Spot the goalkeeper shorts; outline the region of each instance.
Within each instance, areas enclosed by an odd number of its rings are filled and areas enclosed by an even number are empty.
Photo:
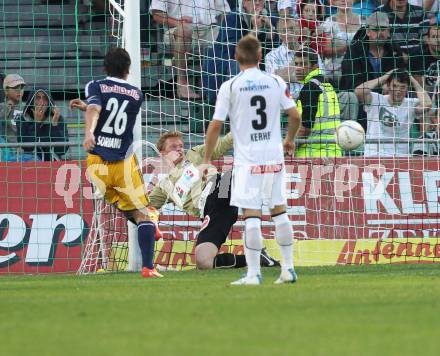
[[[211,192],[207,198],[204,210],[204,218],[201,229],[197,237],[196,245],[207,242],[213,243],[219,249],[225,242],[232,227],[237,220],[238,216],[238,208],[230,205],[230,190],[231,172],[229,171],[222,175],[218,174],[212,178],[215,179],[215,189]],[[222,191],[226,189],[226,192]]]

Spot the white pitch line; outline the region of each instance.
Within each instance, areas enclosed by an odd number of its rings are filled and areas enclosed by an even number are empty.
[[[407,225],[426,224],[440,224],[440,219],[394,219],[396,220],[391,219],[389,220],[368,220],[367,223],[369,225]]]

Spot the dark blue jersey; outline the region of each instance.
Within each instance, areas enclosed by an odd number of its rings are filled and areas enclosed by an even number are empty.
[[[142,91],[124,80],[117,78],[109,77],[102,80],[91,81],[86,85],[85,90],[86,98],[89,105],[94,104],[101,107],[101,111],[94,134],[95,136],[96,146],[90,153],[98,155],[105,161],[116,161],[125,159],[128,151],[133,141],[133,129],[140,109],[143,101]]]

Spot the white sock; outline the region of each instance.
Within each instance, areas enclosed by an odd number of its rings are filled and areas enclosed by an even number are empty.
[[[261,220],[258,218],[247,218],[245,221],[245,229],[244,246],[246,261],[248,268],[247,276],[261,275],[260,262],[260,256],[263,245],[261,227]]]
[[[284,271],[293,267],[293,230],[289,219],[287,213],[283,213],[285,214],[278,215],[272,218],[275,224],[275,234],[276,240],[279,246],[282,259],[281,266]]]

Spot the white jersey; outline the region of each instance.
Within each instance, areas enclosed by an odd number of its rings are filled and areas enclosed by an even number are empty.
[[[257,165],[280,164],[284,163],[284,158],[280,122],[280,109],[288,109],[296,106],[290,95],[289,89],[283,79],[278,76],[266,73],[256,68],[249,68],[221,85],[217,99],[213,120],[225,121],[229,117],[234,144],[234,165]]]
[[[388,100],[389,96],[371,92],[372,99],[370,104],[365,106],[365,110],[367,114],[367,128],[366,139],[376,138],[380,138],[397,140],[410,138],[410,129],[416,117],[415,108],[419,104],[419,100],[415,98],[405,98],[400,106],[392,106]],[[372,143],[370,144],[365,144],[364,151],[364,156],[409,156],[409,143]]]

